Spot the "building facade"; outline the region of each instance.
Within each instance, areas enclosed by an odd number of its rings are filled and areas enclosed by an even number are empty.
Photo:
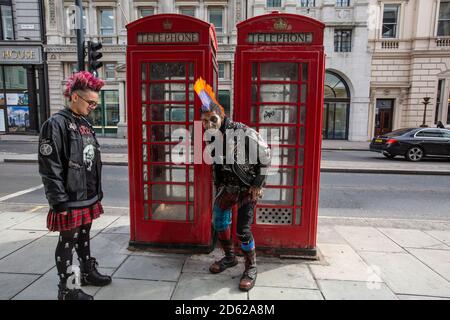
[[[102,106],[95,111],[93,121],[97,131],[101,134],[122,137],[126,136],[125,73],[126,24],[134,20],[151,14],[176,13],[190,15],[215,24],[219,46],[218,56],[219,66],[219,99],[227,111],[233,113],[233,74],[238,71],[234,69],[234,54],[236,43],[236,24],[254,16],[276,11],[306,15],[326,23],[325,42],[327,57],[326,65],[327,71],[325,87],[324,139],[368,140],[368,122],[371,54],[367,49],[368,30],[367,23],[368,1],[364,0],[277,0],[159,0],[149,1],[115,0],[91,0],[84,2],[85,40],[102,41],[104,66],[100,71],[100,76],[107,81],[101,96]],[[46,0],[47,42],[46,50],[48,58],[51,111],[56,112],[66,103],[62,95],[65,80],[76,68],[76,39],[74,30],[69,26],[74,13],[73,1]]]
[[[373,55],[369,115],[369,136],[404,127],[417,127],[423,124],[433,127],[440,121],[446,126],[450,128],[450,0],[387,0],[377,1],[373,0],[371,4],[371,22],[369,48]],[[426,109],[423,103],[425,96],[431,99]]]
[[[7,133],[29,133],[34,134],[38,132],[41,124],[45,121],[49,114],[47,97],[47,79],[45,62],[45,54],[42,49],[45,39],[45,26],[43,22],[43,13],[44,7],[42,1],[36,0],[0,0],[0,16],[1,20],[0,27],[0,134]]]

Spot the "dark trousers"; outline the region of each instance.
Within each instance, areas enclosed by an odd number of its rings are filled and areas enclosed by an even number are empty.
[[[214,218],[216,230],[221,231],[226,229],[231,223],[231,209],[234,205],[238,204],[237,231],[237,236],[242,243],[248,243],[254,240],[251,231],[251,225],[253,221],[253,214],[256,203],[256,201],[252,201],[250,196],[248,187],[240,186],[221,186],[217,191],[214,206]]]

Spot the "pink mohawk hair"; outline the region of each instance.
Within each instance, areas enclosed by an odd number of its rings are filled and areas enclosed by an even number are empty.
[[[90,90],[94,91],[99,92],[102,87],[104,86],[105,82],[101,79],[97,78],[89,72],[85,71],[82,71],[75,73],[67,79],[66,87],[63,95],[69,98],[74,91],[79,90]]]

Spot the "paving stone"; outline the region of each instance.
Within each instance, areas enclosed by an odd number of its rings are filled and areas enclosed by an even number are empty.
[[[91,227],[90,233],[91,237],[93,237],[97,235],[97,234],[101,232],[118,219],[119,219],[119,216],[103,214],[99,218],[94,220],[92,224],[92,229]]]
[[[48,232],[36,231],[9,230],[2,230],[0,233],[0,259],[26,245],[40,237],[44,236]]]
[[[350,245],[358,251],[365,251],[388,252],[405,252],[402,248],[396,244],[382,233],[375,228],[371,227],[363,227],[341,226],[336,226],[335,228],[340,235],[347,240]]]
[[[8,273],[0,273],[0,300],[8,300],[12,298],[21,291],[29,285],[39,277],[39,275],[29,275]]]
[[[13,299],[15,300],[57,300],[59,278],[57,274],[57,270],[55,266],[48,272],[30,286],[24,290]],[[80,288],[87,294],[93,295],[101,289],[93,286],[84,286]],[[99,272],[106,275],[111,275],[114,269],[98,268]]]
[[[227,275],[219,274],[214,275],[210,274],[201,275],[199,274],[183,273],[180,278],[172,299],[175,300],[247,300],[247,293],[238,289],[240,277],[231,277]]]
[[[17,224],[10,228],[10,229],[15,230],[27,230],[44,231],[48,231],[47,226],[47,214],[38,214],[33,217],[23,222]]]
[[[396,296],[384,283],[374,282],[339,281],[337,280],[319,280],[318,282],[321,291],[327,300],[397,300]]]
[[[256,285],[253,289],[249,291],[249,300],[323,300],[323,296],[319,290],[302,289],[279,287],[261,287]]]
[[[315,265],[311,264],[310,267],[316,279],[329,280],[343,280],[352,281],[375,282],[383,282],[374,271],[372,267],[368,266],[354,250],[348,245],[321,244],[319,249],[322,254],[327,265]]]
[[[418,230],[399,229],[389,228],[380,228],[380,231],[390,238],[398,244],[403,247],[410,248],[425,248],[430,247],[434,248],[439,249],[439,248],[450,249],[449,247],[444,244],[440,241],[436,239],[422,231]]]
[[[111,284],[100,289],[95,296],[95,300],[169,300],[177,282],[157,281],[141,280],[119,279],[114,278]]]
[[[15,225],[37,216],[37,214],[28,213],[20,212],[5,212],[0,214],[0,229],[7,229]]]
[[[106,228],[103,231],[103,233],[109,233],[130,234],[130,220],[129,216],[120,216],[119,218]]]
[[[317,239],[317,243],[322,244],[328,244],[326,243],[333,244],[347,244],[347,241],[335,230],[334,226],[323,225],[319,225],[318,228]]]
[[[156,280],[177,281],[181,271],[185,257],[174,258],[170,258],[150,256],[130,256],[121,266],[114,275],[114,276],[118,278],[137,279]]]
[[[258,272],[257,283],[259,286],[272,287],[280,287],[304,289],[317,289],[317,286],[311,273],[307,265],[299,263],[279,264],[259,263],[261,264],[257,264]]]
[[[90,243],[91,247],[91,256],[96,258],[100,266],[110,268],[118,268],[127,257],[130,252],[127,249],[128,245],[129,237],[128,235],[118,234],[107,234],[101,233],[91,239]]]
[[[450,246],[450,230],[429,230],[431,231],[426,231],[424,232],[430,235],[444,243],[449,246]]]
[[[421,249],[409,249],[409,252],[437,273],[449,281],[450,281],[450,251],[448,250]]]
[[[450,283],[436,273],[417,259],[409,254],[403,253],[389,253],[367,252],[361,252],[361,255],[383,279],[395,294],[404,294],[432,296],[450,297]]]
[[[20,273],[37,274],[45,274],[55,263],[54,259],[54,254],[57,243],[57,238],[53,237],[44,236],[9,255],[1,260],[0,261],[0,272]]]

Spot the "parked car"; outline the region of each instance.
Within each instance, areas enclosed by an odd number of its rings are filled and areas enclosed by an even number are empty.
[[[386,157],[390,159],[394,158],[396,156],[404,156],[407,160],[414,161],[419,161],[425,157],[450,157],[450,130],[438,128],[406,128],[404,129],[400,129],[378,136],[374,137],[370,145],[370,151],[380,152]]]

